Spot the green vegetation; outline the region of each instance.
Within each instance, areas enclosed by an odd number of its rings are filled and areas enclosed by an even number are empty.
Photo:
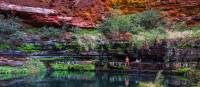
[[[17,47],[17,50],[27,53],[39,52],[40,51],[39,48],[40,47],[38,47],[33,44],[24,44],[19,47]]]
[[[39,32],[40,37],[43,39],[53,39],[58,38],[64,33],[64,29],[61,28],[61,29],[56,28],[52,27],[42,27]]]
[[[8,44],[3,43],[1,44],[0,45],[0,50],[7,50],[12,48],[12,46]]]
[[[120,66],[112,66],[108,67],[111,69],[118,70],[128,70],[129,69],[128,66],[122,65]]]
[[[193,30],[200,30],[200,25],[195,25],[197,26],[193,26],[192,29]]]
[[[128,32],[137,33],[138,31],[142,31],[143,30],[141,26],[140,26],[138,22],[139,22],[139,18],[137,14],[134,14],[130,15],[118,16],[109,18],[106,20],[102,22],[102,23],[99,27],[99,28],[104,35],[108,37],[115,33],[124,33]]]
[[[158,28],[159,27],[163,27],[162,22],[163,24],[162,18],[161,20],[161,16],[159,12],[152,10],[148,10],[150,11],[146,11],[142,13],[141,14],[139,20],[139,22],[140,26],[144,27],[145,30],[154,29]]]
[[[95,65],[93,64],[70,64],[58,63],[54,63],[50,65],[52,66],[51,67],[55,70],[76,70],[85,71],[83,70],[90,71],[95,70]]]
[[[79,49],[79,51],[83,51],[96,50],[98,46],[98,44],[97,40],[99,40],[99,38],[97,34],[100,32],[97,30],[90,30],[88,29],[86,30],[75,27],[71,28],[73,29],[67,30],[73,32],[73,35],[75,38],[76,39],[71,42],[72,45],[76,45],[71,49]]]
[[[182,67],[174,71],[172,71],[178,74],[185,74],[191,70],[190,68],[186,67]]]
[[[32,60],[28,60],[24,66],[22,66],[30,70],[29,71],[29,72],[34,74],[39,73],[45,73],[46,72],[46,68],[44,64],[41,62],[39,61],[41,60],[33,59]]]
[[[18,78],[25,77],[28,75],[26,74],[0,74],[0,80],[10,80]]]
[[[56,43],[55,46],[56,49],[61,50],[63,48],[62,44],[58,43]]]
[[[177,80],[188,81],[191,80],[187,77],[183,76],[178,75],[180,76],[176,75],[178,76],[174,76],[172,77],[179,79]]]
[[[128,41],[134,45],[135,47],[140,48],[145,44],[150,45],[156,42],[156,40],[161,40],[166,38],[167,34],[168,33],[164,32],[164,27],[165,27],[160,15],[158,12],[151,10],[150,11],[146,11],[142,13],[128,15],[120,16],[116,16],[106,19],[108,20],[103,21],[99,28],[104,35],[109,39],[120,38],[126,38],[126,41]],[[128,33],[131,33],[131,36],[130,34],[127,36]],[[123,40],[125,39],[120,39]]]
[[[18,66],[14,67],[10,66],[0,66],[0,79],[6,80],[4,79],[11,79],[15,78],[24,77],[29,75],[41,73],[45,73],[46,72],[46,68],[43,63],[42,63],[38,60],[29,60],[22,66]]]
[[[196,78],[199,79],[200,77],[200,70],[198,69],[191,69],[187,72],[187,76],[190,77]]]
[[[0,69],[0,74],[28,74],[28,69],[23,67],[17,67],[5,66],[1,66]]]
[[[50,75],[53,77],[57,78],[61,78],[70,77],[68,78],[72,77],[76,77],[83,78],[84,77],[88,79],[92,79],[95,75],[95,73],[93,72],[85,72],[77,71],[79,72],[75,71],[77,72],[69,71],[55,71]]]
[[[58,60],[64,60],[66,58],[39,58],[37,59],[41,61],[45,61]]]
[[[83,35],[87,34],[88,35],[96,36],[99,32],[99,30],[95,29],[90,30],[86,29],[81,29],[78,34]]]
[[[159,13],[155,11],[151,10],[150,11],[146,11],[142,13],[127,15],[121,16],[117,16],[106,19],[108,20],[103,21],[99,28],[102,32],[104,34],[107,36],[109,36],[109,34],[116,33],[123,33],[130,32],[134,34],[137,34],[139,32],[149,30],[156,29],[160,28],[158,29],[164,29],[159,27],[165,27],[162,24],[162,20]]]
[[[3,16],[0,16],[0,43],[3,44],[17,45],[21,43],[21,42],[27,38],[27,34],[24,32],[23,31],[24,27],[23,26],[19,20],[19,19],[14,18],[10,19],[4,19]]]
[[[167,38],[167,34],[161,31],[157,30],[151,30],[147,31],[139,32],[138,34],[134,35],[133,36],[132,41],[135,47],[140,48],[145,44],[150,45],[154,44],[155,42],[156,44],[156,41],[162,40]]]
[[[169,24],[162,19],[158,11],[153,10],[149,10],[141,13],[133,14],[118,16],[119,15],[112,16],[103,21],[97,29],[83,29],[75,27],[64,26],[60,28],[50,27],[49,26],[38,28],[23,26],[19,20],[14,18],[8,19],[0,18],[1,21],[0,26],[0,41],[1,43],[0,50],[16,49],[15,48],[17,45],[17,49],[26,53],[38,52],[38,49],[35,50],[33,45],[28,45],[23,43],[23,40],[26,40],[27,38],[35,40],[35,39],[40,40],[50,40],[54,39],[58,41],[65,38],[65,32],[72,32],[73,41],[69,40],[74,45],[71,50],[73,51],[78,49],[80,51],[103,50],[111,50],[116,49],[121,51],[131,49],[131,47],[135,47],[139,48],[152,46],[153,44],[166,39],[181,39],[181,43],[177,46],[170,46],[172,47],[183,48],[194,47],[195,38],[200,37],[200,31],[199,26],[195,26],[191,28],[191,29],[187,27],[185,22],[173,22]],[[62,44],[56,43],[55,49],[49,46],[50,50],[62,50],[63,48]],[[113,48],[116,42],[118,44],[118,48]],[[129,46],[124,47],[128,42]],[[102,45],[104,46],[99,46]]]

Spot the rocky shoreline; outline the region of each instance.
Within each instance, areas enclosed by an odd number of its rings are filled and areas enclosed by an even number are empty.
[[[17,58],[19,59],[12,58],[0,57],[0,66],[21,66],[25,64],[25,60],[27,59],[24,58]]]

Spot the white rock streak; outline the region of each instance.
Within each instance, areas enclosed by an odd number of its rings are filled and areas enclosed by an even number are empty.
[[[44,8],[34,7],[23,6],[7,3],[0,3],[0,9],[3,10],[13,11],[11,10],[15,11],[26,12],[35,13],[48,15],[51,14],[57,14],[57,11],[52,9],[48,9]]]

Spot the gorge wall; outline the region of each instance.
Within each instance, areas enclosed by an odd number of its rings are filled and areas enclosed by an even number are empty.
[[[143,11],[146,9],[150,8],[150,7],[155,9],[162,10],[162,12],[163,16],[170,19],[171,20],[183,20],[188,21],[189,24],[194,24],[199,23],[200,17],[200,1],[198,0],[139,0],[141,1],[133,0],[0,0],[0,12],[6,14],[10,13],[16,16],[20,16],[21,18],[25,19],[25,22],[33,25],[42,26],[46,25],[61,26],[65,24],[81,27],[87,28],[91,28],[96,27],[98,23],[107,17],[109,12],[113,9],[119,9],[122,13],[123,14],[135,13],[136,12]],[[45,10],[52,10],[56,12],[52,14],[50,14],[38,13],[36,10],[37,8]],[[30,9],[34,11],[32,12],[28,11],[30,10]],[[28,7],[31,8],[29,9],[24,9]]]

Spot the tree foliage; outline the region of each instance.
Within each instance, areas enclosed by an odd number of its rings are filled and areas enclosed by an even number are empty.
[[[4,19],[2,15],[0,18],[0,38],[1,36],[0,41],[2,43],[6,43],[11,44],[12,42],[12,45],[14,41],[14,43],[19,42],[20,42],[26,39],[27,35],[25,32],[23,32],[24,27],[23,26],[21,22],[20,23],[19,19],[15,18],[8,19]]]

